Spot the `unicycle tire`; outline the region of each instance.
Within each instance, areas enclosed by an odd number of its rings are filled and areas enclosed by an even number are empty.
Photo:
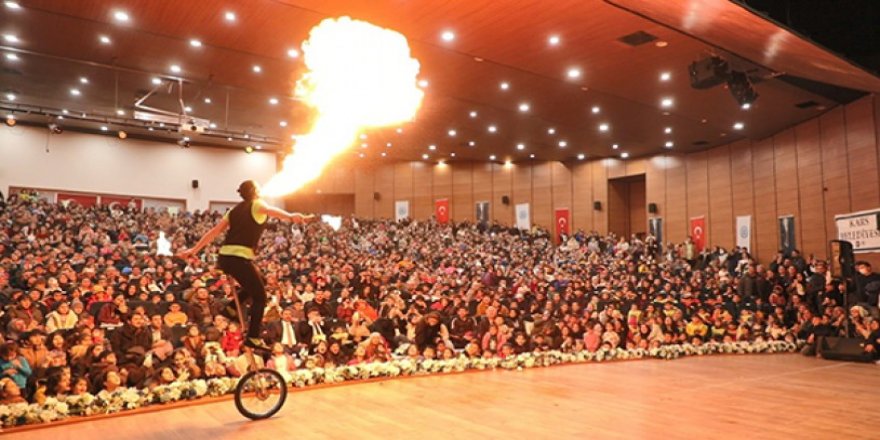
[[[241,377],[236,387],[234,397],[236,407],[243,416],[252,420],[266,419],[276,414],[284,405],[288,392],[287,385],[282,375],[275,370],[265,368],[254,371],[250,371]]]

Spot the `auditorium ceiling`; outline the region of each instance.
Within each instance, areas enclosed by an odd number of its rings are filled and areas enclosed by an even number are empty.
[[[116,135],[122,129],[129,136],[178,141],[187,136],[193,146],[254,147],[282,151],[290,148],[292,136],[307,130],[312,112],[293,96],[293,84],[305,72],[299,50],[310,29],[324,18],[346,15],[399,31],[408,38],[414,55],[420,62],[425,101],[414,122],[366,132],[348,155],[354,160],[573,160],[626,155],[636,157],[665,151],[690,152],[745,138],[760,139],[880,87],[880,79],[824,49],[737,4],[724,0],[653,2],[641,0],[466,1],[218,0],[17,0],[0,5],[0,107],[22,123]],[[745,110],[724,85],[702,90],[691,88],[687,66],[711,55],[722,57],[733,67],[747,73],[759,98]],[[205,133],[179,133],[174,126],[146,125],[133,119],[134,102],[156,88],[143,105],[176,111],[183,105],[189,115],[211,121]]]

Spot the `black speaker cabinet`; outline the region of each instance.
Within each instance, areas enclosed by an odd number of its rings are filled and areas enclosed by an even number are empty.
[[[376,201],[380,200],[380,193],[376,192],[374,192],[373,195],[373,199]]]
[[[199,187],[199,181],[195,179],[191,181],[191,187],[194,189],[198,189]]]
[[[656,214],[658,210],[657,204],[655,203],[649,203],[648,206],[648,212],[652,214]]]
[[[602,209],[602,205],[601,201],[594,201],[593,206],[594,210],[600,211]]]
[[[863,341],[859,338],[823,337],[820,341],[817,350],[823,359],[857,362],[871,362],[871,356],[865,354],[863,346]]]
[[[502,204],[507,205],[511,204],[510,203],[510,200],[509,196],[505,195],[501,197],[501,200]]]
[[[829,242],[830,268],[832,277],[851,279],[855,276],[855,260],[852,243],[847,241],[837,240],[833,240]]]

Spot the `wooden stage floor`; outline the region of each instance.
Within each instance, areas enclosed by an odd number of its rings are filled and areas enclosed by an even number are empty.
[[[268,421],[248,422],[237,413],[232,400],[9,434],[0,436],[15,440],[42,439],[184,439],[436,439],[679,438],[818,438],[878,438],[880,434],[880,366],[826,361],[795,355],[742,355],[685,358],[673,361],[648,360],[567,366],[521,371],[501,371],[415,378],[292,392],[283,411]]]

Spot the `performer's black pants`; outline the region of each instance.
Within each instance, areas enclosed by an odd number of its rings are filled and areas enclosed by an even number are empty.
[[[242,287],[238,295],[240,303],[244,308],[244,302],[249,298],[252,302],[250,308],[250,314],[247,332],[247,337],[254,338],[260,337],[261,326],[264,312],[266,305],[266,299],[265,287],[260,273],[253,261],[243,258],[234,256],[220,255],[218,261],[219,265],[223,272],[235,278]]]

